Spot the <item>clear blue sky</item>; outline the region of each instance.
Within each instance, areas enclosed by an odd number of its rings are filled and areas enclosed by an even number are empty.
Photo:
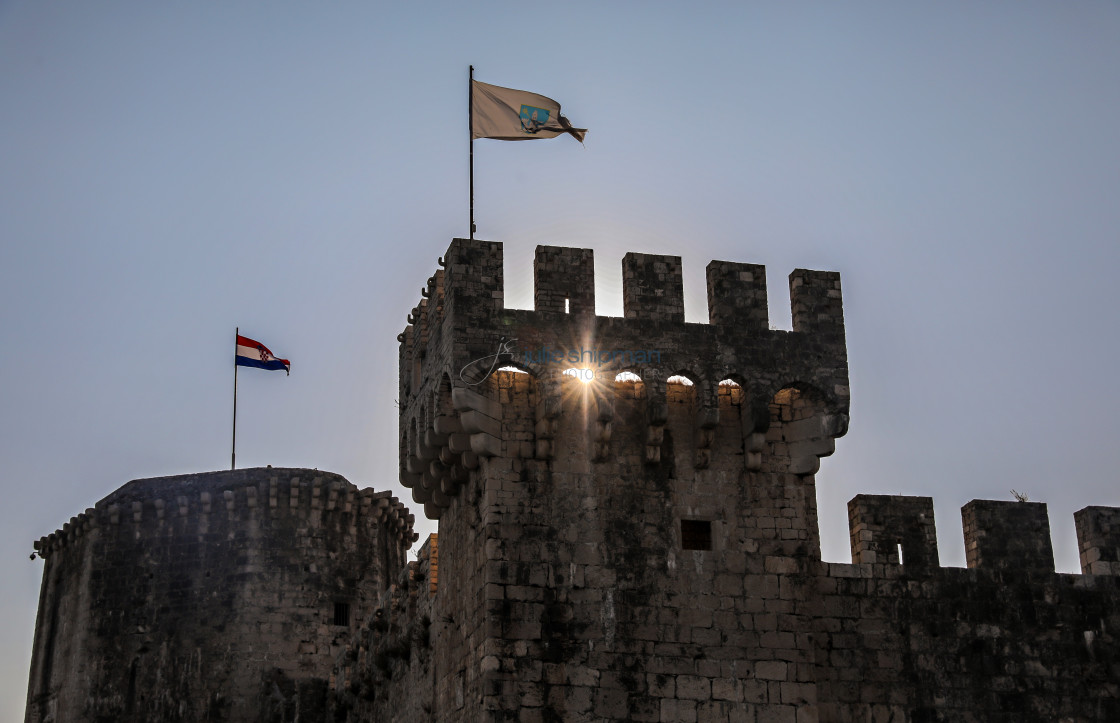
[[[845,502],[859,492],[932,495],[944,564],[964,565],[959,507],[972,498],[1010,499],[1011,487],[1049,504],[1059,570],[1078,569],[1071,513],[1088,504],[1120,505],[1113,460],[1120,431],[1115,277],[1120,264],[1120,5],[1115,2],[572,2],[562,3],[190,2],[0,0],[0,454],[4,503],[0,508],[0,720],[21,720],[42,562],[28,561],[32,543],[131,478],[228,468],[234,326],[292,360],[292,375],[250,371],[240,375],[239,465],[307,466],[338,472],[359,485],[397,490],[396,336],[450,238],[467,234],[466,67],[473,62],[480,80],[553,96],[576,125],[590,128],[585,148],[568,138],[532,143],[476,142],[477,236],[506,243],[508,305],[530,307],[532,248],[542,243],[595,249],[599,314],[620,315],[620,259],[630,250],[683,255],[688,320],[705,321],[703,268],[713,258],[768,265],[773,323],[789,328],[785,275],[797,266],[843,273],[852,389],[852,429],[817,478],[826,559],[848,561]]]

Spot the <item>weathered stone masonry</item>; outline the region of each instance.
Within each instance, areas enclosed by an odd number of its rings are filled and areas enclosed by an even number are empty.
[[[431,595],[427,552],[400,580],[376,630],[371,627],[335,680],[347,720],[450,721],[1088,721],[1120,719],[1117,576],[1120,512],[1092,507],[1077,513],[1085,575],[1055,574],[1044,504],[974,501],[963,509],[969,569],[940,568],[931,499],[859,495],[850,504],[853,564],[821,563],[813,475],[847,427],[848,385],[840,280],[836,273],[797,270],[790,277],[793,332],[769,329],[763,267],[716,261],[708,266],[709,325],[684,323],[680,258],[627,253],[622,262],[625,318],[595,317],[591,250],[539,247],[534,270],[535,310],[504,309],[501,244],[456,239],[429,281],[401,336],[401,480],[440,527],[437,591]],[[529,353],[541,349],[659,350],[657,360],[612,360],[601,366]],[[561,374],[564,368],[592,366],[598,374],[591,385]],[[642,381],[615,381],[621,371],[634,372]],[[672,375],[685,375],[692,385],[667,383]]]
[[[132,481],[34,545],[45,564],[26,712],[27,723],[191,721],[326,721],[328,680],[334,661],[358,625],[372,613],[386,584],[405,563],[405,550],[413,542],[412,515],[390,494],[358,489],[338,475],[313,470],[266,468]]]
[[[685,323],[680,258],[629,253],[622,259],[623,318],[596,316],[591,250],[539,246],[534,267],[534,310],[505,309],[501,243],[456,239],[442,258],[400,336],[400,480],[439,529],[406,565],[412,518],[395,498],[356,489],[337,476],[306,470],[254,470],[132,482],[36,546],[46,560],[26,720],[339,722],[610,721],[769,723],[1079,722],[1120,720],[1120,509],[1089,506],[1075,515],[1083,575],[1055,573],[1045,504],[975,500],[962,509],[967,569],[940,567],[931,498],[859,495],[849,503],[852,564],[821,562],[814,475],[848,425],[849,391],[840,277],[837,273],[799,270],[789,275],[793,331],[770,330],[764,267],[716,260],[707,267],[709,324]],[[594,371],[591,384],[562,373],[569,367]]]

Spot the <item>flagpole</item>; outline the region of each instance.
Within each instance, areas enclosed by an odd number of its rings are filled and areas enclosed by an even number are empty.
[[[236,457],[236,440],[237,396],[237,339],[239,335],[239,327],[235,327],[235,367],[234,384],[233,407],[233,430],[231,460],[231,471],[235,469]]]
[[[473,241],[475,232],[474,213],[474,191],[473,168],[473,65],[469,65],[469,72],[468,95],[468,129],[470,142],[469,161],[470,207],[470,215],[469,238]]]

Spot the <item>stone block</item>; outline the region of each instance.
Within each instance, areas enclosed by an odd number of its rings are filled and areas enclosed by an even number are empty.
[[[660,719],[661,723],[695,723],[697,720],[697,705],[695,701],[690,700],[662,699],[660,702],[661,707],[660,714]]]
[[[700,701],[709,700],[711,697],[711,682],[708,678],[690,675],[678,675],[676,680],[677,698],[691,699]]]
[[[779,681],[784,681],[788,680],[788,663],[783,661],[757,661],[754,666],[755,676],[758,680]]]
[[[973,500],[962,508],[967,567],[1019,571],[1054,571],[1054,561],[1046,505],[1042,503],[981,500]]]

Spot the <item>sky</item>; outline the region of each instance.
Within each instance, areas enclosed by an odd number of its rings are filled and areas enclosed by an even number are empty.
[[[594,249],[598,314],[621,316],[621,258],[628,250],[682,256],[688,321],[706,322],[704,267],[712,259],[766,264],[772,325],[790,328],[787,274],[798,267],[842,272],[852,397],[850,430],[816,476],[824,558],[849,562],[845,503],[859,493],[933,496],[942,565],[965,565],[959,508],[973,498],[1012,500],[1012,488],[1048,505],[1058,571],[1079,571],[1072,514],[1086,505],[1120,505],[1113,460],[1120,431],[1115,273],[1120,264],[1120,82],[1120,5],[1115,2],[566,2],[191,2],[0,0],[0,578],[0,721],[22,720],[42,561],[28,561],[32,543],[131,479],[228,468],[230,452],[235,327],[292,361],[292,375],[244,369],[239,376],[237,466],[292,466],[325,469],[412,501],[397,481],[397,335],[450,240],[468,233],[467,76],[559,100],[574,125],[590,129],[584,146],[567,137],[536,143],[475,142],[476,237],[505,243],[507,307],[532,307],[532,252],[539,243]]]

